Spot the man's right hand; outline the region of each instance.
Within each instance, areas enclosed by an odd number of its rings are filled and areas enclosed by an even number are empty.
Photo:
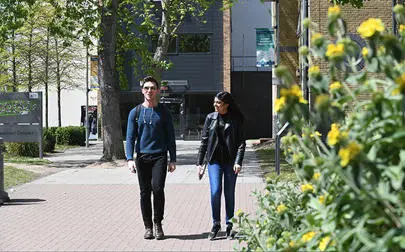
[[[129,169],[132,173],[136,173],[136,165],[134,160],[128,160],[127,163]]]

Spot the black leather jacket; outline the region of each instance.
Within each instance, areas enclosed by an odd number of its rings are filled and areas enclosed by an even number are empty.
[[[230,124],[225,125],[224,133],[226,146],[229,152],[231,160],[234,164],[242,165],[246,144],[244,137],[241,121],[235,118],[230,117]],[[197,165],[202,165],[204,161],[210,162],[212,158],[213,154],[218,143],[217,129],[218,123],[218,112],[214,112],[207,115],[202,133],[202,138],[201,143],[198,154]]]

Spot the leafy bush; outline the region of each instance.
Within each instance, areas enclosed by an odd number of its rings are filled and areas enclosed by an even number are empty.
[[[50,152],[54,151],[56,142],[56,135],[55,131],[57,130],[51,130],[51,128],[45,129],[47,128],[43,129],[43,151],[46,152]]]
[[[252,233],[252,237],[241,237],[241,241],[246,240],[248,250],[355,251],[400,251],[405,249],[405,191],[405,37],[405,6],[397,5],[394,9],[399,26],[399,37],[389,34],[381,20],[372,18],[365,21],[358,27],[358,32],[367,42],[367,46],[361,49],[347,36],[345,23],[341,18],[340,8],[336,5],[328,9],[328,35],[334,40],[329,40],[323,35],[312,31],[311,48],[301,47],[300,53],[309,65],[309,84],[314,100],[313,107],[309,107],[307,101],[303,98],[300,87],[293,83],[291,74],[281,67],[277,69],[276,73],[282,83],[280,98],[276,100],[276,109],[279,113],[282,122],[291,122],[291,132],[282,140],[285,151],[302,182],[299,207],[285,195],[280,195],[281,199],[272,199],[272,190],[266,195],[259,197],[260,204],[258,217],[251,219],[242,213],[238,213],[242,233]],[[280,225],[280,218],[275,210],[281,201],[285,205],[281,208],[292,217],[288,225]],[[366,71],[359,72],[355,65],[357,54],[362,55],[366,63]],[[319,61],[327,61],[327,74],[323,74],[320,69]],[[264,234],[267,230],[271,230],[274,239],[267,235],[268,244],[260,234]],[[260,224],[264,220],[278,222],[269,226]],[[367,93],[370,99],[361,102],[363,95]],[[309,28],[315,27],[310,21],[304,21]],[[246,223],[260,223],[257,225],[247,225]],[[286,238],[284,232],[291,232]]]
[[[13,156],[17,156],[34,157],[38,157],[39,155],[39,148],[38,143],[28,142],[24,142],[20,143],[5,143],[6,152],[10,155]]]
[[[68,126],[66,127],[61,127],[56,129],[56,143],[62,145],[75,145],[84,146],[85,144],[85,129],[84,127],[74,126]]]

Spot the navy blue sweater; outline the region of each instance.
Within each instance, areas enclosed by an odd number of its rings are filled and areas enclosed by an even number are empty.
[[[135,144],[135,153],[145,153],[149,154],[165,152],[169,151],[170,157],[170,162],[176,162],[176,147],[174,129],[171,115],[168,109],[161,104],[158,104],[158,106],[153,108],[147,108],[141,105],[141,108],[138,120],[138,132],[135,132],[136,127],[134,127],[136,122],[135,118],[136,108],[132,109],[129,114],[128,119],[126,138],[126,156],[127,160],[133,160],[134,146]]]

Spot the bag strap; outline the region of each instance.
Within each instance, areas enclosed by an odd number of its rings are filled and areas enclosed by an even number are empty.
[[[138,104],[135,108],[135,119],[136,125],[137,125],[141,110],[141,104]]]

